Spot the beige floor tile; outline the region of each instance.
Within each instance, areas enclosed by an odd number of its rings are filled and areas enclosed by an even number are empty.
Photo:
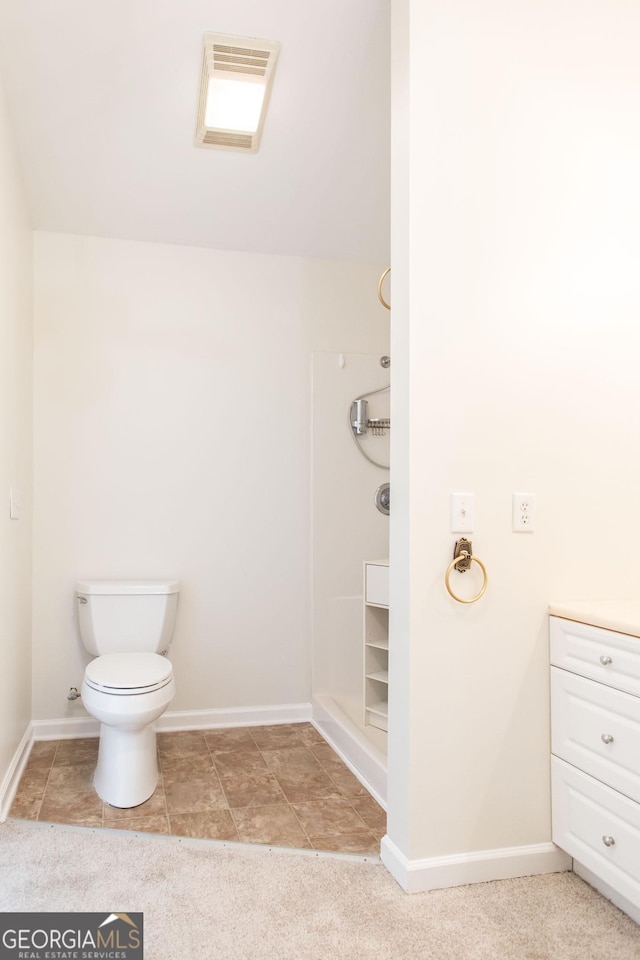
[[[55,796],[60,799],[64,798],[72,802],[75,795],[83,794],[94,794],[94,783],[95,765],[92,761],[75,764],[69,764],[58,767],[52,767],[48,776],[45,788],[46,796]]]
[[[276,778],[287,800],[291,803],[337,798],[341,797],[340,791],[325,771],[320,768],[317,772],[305,772],[295,775],[284,775],[276,774]]]
[[[172,733],[161,733],[157,735],[157,742],[159,754],[162,759],[175,757],[182,758],[204,755],[208,755],[209,752],[203,731],[184,731]]]
[[[10,808],[9,816],[19,819],[32,820],[37,820],[39,815],[42,799],[26,796],[20,797],[17,794]]]
[[[88,822],[102,824],[102,801],[95,792],[93,784],[94,763],[70,764],[52,768],[46,785],[39,816],[40,820],[53,822],[84,823]]]
[[[322,772],[322,767],[318,760],[314,757],[310,749],[300,744],[294,747],[285,747],[269,749],[263,748],[261,752],[264,759],[271,772],[278,776],[297,777],[301,775]]]
[[[307,840],[298,820],[289,805],[271,805],[262,807],[238,809],[231,811],[238,831],[239,839],[244,842],[254,842],[266,844],[277,844],[282,841]]]
[[[311,723],[302,723],[295,726],[299,737],[304,744],[309,747],[319,744],[324,744],[326,743],[321,735]]]
[[[238,833],[231,813],[227,810],[219,810],[205,813],[186,815],[171,815],[169,819],[171,835],[199,838],[239,841]]]
[[[169,816],[184,814],[204,813],[215,810],[228,809],[228,804],[219,779],[214,771],[208,777],[196,780],[180,781],[165,783],[166,810]]]
[[[299,734],[298,725],[294,724],[278,724],[269,726],[248,728],[252,735],[255,742],[260,749],[276,749],[282,747],[298,747],[302,745],[302,741]]]
[[[214,760],[215,768],[221,779],[242,776],[252,776],[258,774],[265,774],[269,772],[260,750],[236,750],[215,752]]]
[[[204,731],[205,740],[210,751],[214,756],[218,752],[227,752],[238,749],[249,750],[256,750],[257,746],[248,728],[227,728],[223,729]]]
[[[341,795],[349,798],[364,797],[370,796],[366,789],[355,776],[345,765],[332,767],[325,767],[326,772],[338,789]]]
[[[359,816],[348,801],[343,798],[334,798],[310,802],[298,803],[293,803],[292,807],[306,833],[313,843],[316,838],[327,836],[346,836],[370,832]]]
[[[51,768],[44,767],[40,768],[37,767],[33,768],[27,767],[20,780],[16,796],[16,800],[19,796],[21,799],[36,798],[42,799],[50,773]]]
[[[303,723],[158,734],[159,782],[152,798],[135,808],[122,809],[103,804],[92,786],[99,744],[98,738],[39,742],[34,743],[9,815],[13,817],[112,829],[121,829],[292,847],[370,854],[379,853],[379,842],[386,829],[386,814],[310,723]]]
[[[262,806],[274,804],[286,804],[287,801],[274,775],[266,774],[226,778],[221,781],[230,808],[236,808]]]
[[[97,762],[99,745],[99,737],[92,738],[70,739],[59,741],[53,764],[54,767],[92,763],[95,765]]]
[[[32,746],[27,763],[27,768],[50,768],[52,764],[58,747],[59,741],[35,741]]]
[[[93,798],[79,798],[77,803],[72,807],[67,804],[44,798],[38,816],[39,821],[65,824],[103,826],[102,807],[102,802],[97,796]]]
[[[311,842],[313,849],[335,852],[379,855],[380,849],[380,845],[379,840],[370,832],[351,835],[340,835],[328,837],[314,838]]]
[[[160,764],[161,773],[165,787],[170,783],[174,782],[206,779],[216,772],[211,756],[207,750],[207,753],[188,757],[168,757],[161,759]]]
[[[313,756],[324,766],[330,766],[333,764],[343,764],[343,762],[331,747],[324,741],[321,743],[313,743],[308,746]]]
[[[385,834],[386,830],[387,817],[384,809],[377,803],[373,797],[368,796],[350,798],[350,803],[367,826],[371,829],[376,836],[381,837]]]
[[[170,834],[168,817],[165,815],[156,815],[154,816],[146,816],[131,818],[124,818],[111,820],[105,823],[105,827],[112,829],[154,833],[166,835]]]

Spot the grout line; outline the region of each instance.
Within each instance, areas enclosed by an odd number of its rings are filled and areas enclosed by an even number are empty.
[[[55,749],[53,753],[47,776],[40,801],[38,805],[38,812],[35,820],[39,820],[47,789],[55,763],[55,760],[61,741],[57,740],[56,743]]]

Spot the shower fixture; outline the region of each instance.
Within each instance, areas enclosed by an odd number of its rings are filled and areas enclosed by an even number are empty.
[[[381,462],[373,457],[363,448],[360,439],[368,433],[374,437],[384,437],[390,428],[390,418],[369,417],[369,403],[367,399],[389,391],[391,385],[386,385],[385,387],[363,394],[352,401],[349,413],[349,424],[353,439],[363,456],[371,463],[384,469],[389,469],[389,465]]]
[[[350,420],[354,434],[358,436],[366,434],[368,426],[368,401],[365,399],[357,399],[352,402]]]
[[[384,436],[386,430],[390,429],[390,418],[368,418],[368,401],[362,398],[358,398],[352,402],[350,420],[353,433],[357,436],[365,435],[370,428],[373,436]]]
[[[378,487],[374,496],[374,502],[377,509],[384,515],[388,516],[390,512],[390,484],[387,482]]]

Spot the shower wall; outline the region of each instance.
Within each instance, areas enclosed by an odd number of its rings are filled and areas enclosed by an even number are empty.
[[[312,501],[313,505],[313,635],[312,688],[314,698],[329,698],[371,744],[379,750],[386,750],[386,733],[364,724],[363,697],[363,563],[387,558],[389,519],[375,508],[374,495],[378,485],[389,481],[389,471],[367,461],[356,448],[348,420],[351,400],[389,384],[390,370],[380,367],[380,354],[318,352],[313,355]],[[363,440],[364,449],[376,460],[389,464],[389,436],[373,436],[369,433]],[[389,417],[389,391],[370,399],[369,417]]]

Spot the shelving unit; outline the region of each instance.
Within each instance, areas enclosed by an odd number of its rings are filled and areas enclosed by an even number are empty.
[[[386,731],[388,724],[388,671],[389,625],[388,560],[373,562],[365,562],[364,569],[364,723]]]

